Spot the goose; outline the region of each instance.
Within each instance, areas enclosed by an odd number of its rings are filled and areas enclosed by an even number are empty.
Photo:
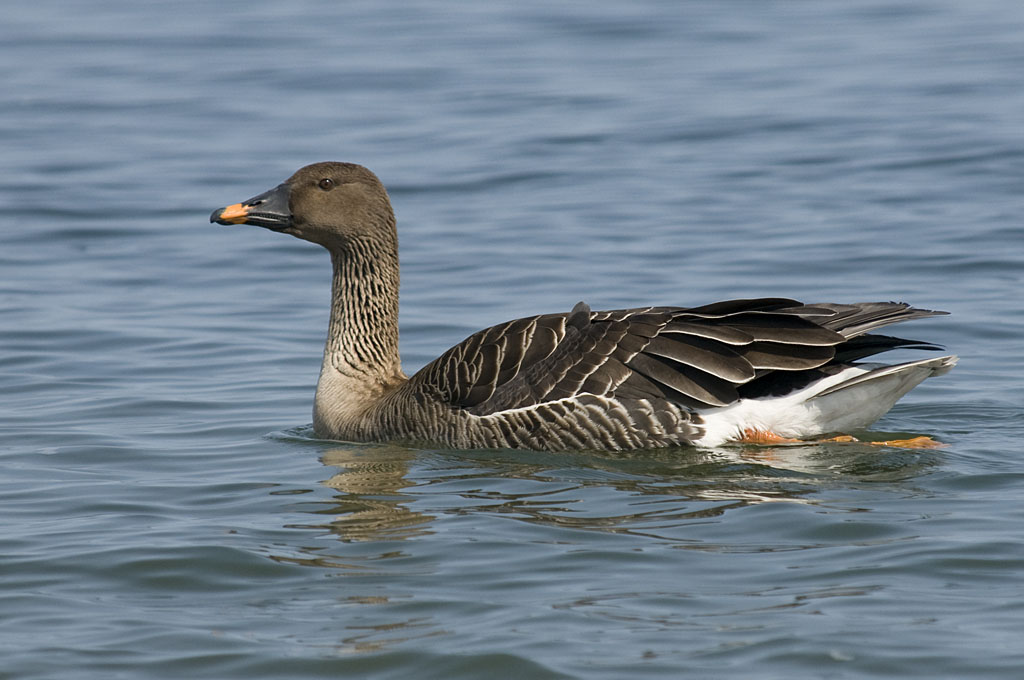
[[[788,298],[736,299],[691,308],[658,306],[595,312],[582,302],[568,311],[512,320],[476,332],[409,377],[402,371],[398,348],[399,261],[396,222],[388,194],[375,174],[359,164],[323,161],[302,168],[283,183],[248,200],[213,211],[209,221],[224,225],[248,224],[291,235],[323,246],[330,254],[333,272],[330,319],[313,409],[313,430],[319,438],[363,442],[401,442],[463,449],[616,450],[683,446],[716,447],[736,442],[765,443],[794,442],[867,428],[924,379],[948,372],[958,359],[952,355],[888,364],[859,361],[890,349],[940,350],[935,344],[870,333],[889,324],[946,314],[897,302],[804,304]],[[929,447],[935,440],[923,437],[884,444]]]

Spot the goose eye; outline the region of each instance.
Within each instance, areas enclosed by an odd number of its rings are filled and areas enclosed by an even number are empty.
[[[319,181],[318,185],[322,190],[327,191],[331,189],[335,186],[335,182],[330,178],[324,178]]]

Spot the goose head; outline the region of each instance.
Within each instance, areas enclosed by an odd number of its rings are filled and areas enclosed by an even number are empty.
[[[321,245],[333,252],[345,252],[360,244],[384,243],[396,247],[394,216],[386,190],[376,176],[369,170],[357,164],[337,162],[322,162],[303,167],[282,184],[245,201],[216,210],[211,214],[210,221],[220,224],[249,224],[292,235]]]

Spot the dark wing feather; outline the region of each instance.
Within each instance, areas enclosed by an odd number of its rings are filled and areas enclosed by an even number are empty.
[[[679,333],[671,333],[666,331],[650,341],[644,350],[646,354],[662,357],[706,372],[733,383],[742,383],[754,378],[756,374],[754,367],[748,360],[740,360],[742,355],[727,344]]]
[[[940,351],[942,347],[929,343],[882,335],[863,335],[849,339],[838,347],[834,361],[846,363],[856,361],[860,359],[897,348],[932,351]]]
[[[822,314],[810,318],[825,327],[838,332],[848,339],[859,336],[886,325],[915,319],[948,314],[948,312],[913,308],[906,303],[888,302],[866,302],[852,304],[818,303],[806,307],[822,310]]]
[[[804,345],[766,341],[757,341],[749,345],[742,355],[752,364],[755,369],[764,370],[803,370],[816,367],[826,363],[834,357],[835,351],[834,346]]]
[[[914,309],[902,303],[815,304],[806,306],[785,297],[726,301],[695,308],[655,307],[594,312],[581,302],[569,314],[551,314],[516,320],[480,331],[454,347],[409,379],[412,386],[453,407],[484,415],[590,394],[622,400],[666,400],[692,409],[727,405],[742,397],[764,394],[807,382],[838,362],[851,361],[899,347],[930,349],[933,345],[864,333],[888,324],[943,313]]]

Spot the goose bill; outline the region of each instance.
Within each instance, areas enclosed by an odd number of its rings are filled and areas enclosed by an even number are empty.
[[[272,189],[241,203],[235,204],[213,211],[210,218],[211,222],[224,225],[239,224],[246,224],[264,227],[276,231],[283,231],[292,226],[292,217],[289,205],[290,191],[288,185],[282,184]]]

